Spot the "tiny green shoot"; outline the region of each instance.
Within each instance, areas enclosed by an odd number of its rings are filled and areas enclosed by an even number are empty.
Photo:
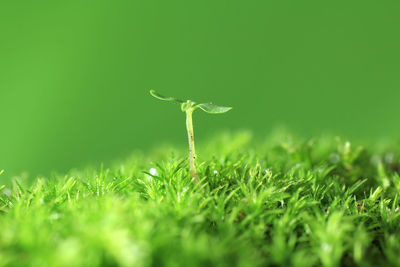
[[[193,124],[192,115],[195,110],[199,108],[204,111],[211,114],[218,114],[225,113],[232,109],[231,107],[226,107],[220,106],[210,103],[201,103],[199,104],[191,100],[187,100],[185,101],[178,99],[174,97],[168,97],[161,95],[154,90],[150,90],[150,94],[154,97],[161,100],[174,102],[180,104],[182,112],[186,112],[186,125],[188,137],[189,147],[189,160],[190,174],[194,183],[197,183],[199,180],[199,176],[196,169],[195,163],[196,157],[194,137]]]

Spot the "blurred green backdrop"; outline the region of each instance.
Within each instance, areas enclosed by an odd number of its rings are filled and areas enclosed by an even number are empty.
[[[213,116],[199,113],[195,114],[195,132],[200,140],[221,129],[252,129],[259,137],[279,125],[284,125],[298,133],[308,135],[330,132],[357,137],[398,136],[400,132],[398,101],[400,96],[400,3],[396,1],[237,1],[230,0],[172,1],[5,1],[0,3],[0,169],[5,169],[8,176],[26,171],[34,175],[55,170],[59,171],[125,156],[135,149],[145,149],[163,142],[186,145],[184,116],[175,105],[155,101],[147,94],[150,87],[164,94],[234,106],[234,110],[228,114]]]

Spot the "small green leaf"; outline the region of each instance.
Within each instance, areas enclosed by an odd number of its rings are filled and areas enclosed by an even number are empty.
[[[197,107],[198,107],[204,111],[208,113],[216,114],[223,113],[227,112],[233,108],[229,107],[218,106],[211,103],[201,103],[203,104],[198,104]]]
[[[179,99],[172,97],[168,97],[161,95],[154,90],[150,90],[150,94],[154,97],[161,100],[166,101],[173,101],[179,103],[183,103],[186,102]]]
[[[189,109],[193,107],[191,106],[194,105],[190,102],[185,102],[181,104],[181,109],[184,113],[185,112]]]

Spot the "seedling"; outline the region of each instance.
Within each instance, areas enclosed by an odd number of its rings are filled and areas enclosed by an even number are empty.
[[[166,97],[159,94],[154,90],[150,90],[150,94],[154,97],[161,100],[166,101],[175,102],[180,104],[182,112],[186,112],[186,125],[188,137],[189,145],[189,156],[190,174],[194,183],[197,183],[199,180],[199,176],[196,169],[195,164],[196,157],[195,148],[194,135],[192,117],[193,111],[199,108],[204,111],[211,114],[218,114],[227,112],[233,108],[229,107],[218,106],[211,103],[203,103],[199,104],[191,100],[184,101],[173,97]]]

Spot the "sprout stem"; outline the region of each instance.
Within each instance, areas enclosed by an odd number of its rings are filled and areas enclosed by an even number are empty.
[[[196,169],[195,165],[196,155],[195,150],[194,135],[192,119],[192,114],[194,110],[193,108],[190,108],[186,110],[186,124],[188,136],[189,146],[189,155],[190,173],[193,182],[196,183],[199,181],[199,176]]]

